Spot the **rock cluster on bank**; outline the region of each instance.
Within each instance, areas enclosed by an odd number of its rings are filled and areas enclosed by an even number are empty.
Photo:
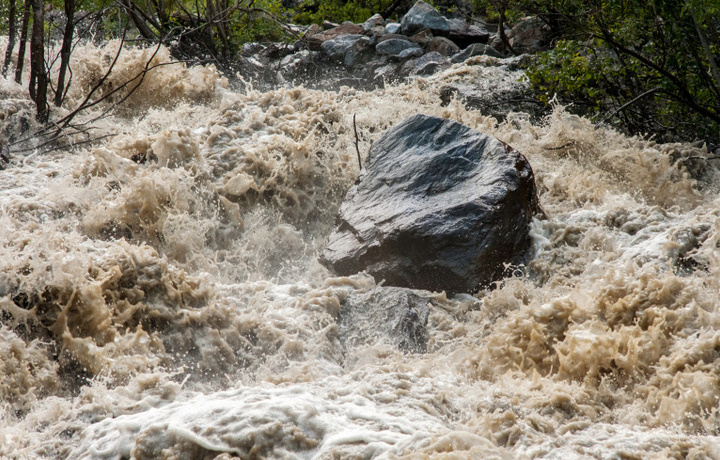
[[[427,76],[478,55],[484,55],[500,58],[507,57],[508,53],[494,26],[487,24],[469,24],[463,19],[443,17],[434,7],[420,0],[402,18],[399,23],[390,22],[377,14],[361,24],[352,23],[313,25],[302,30],[300,37],[293,45],[272,45],[250,44],[243,47],[241,75],[263,81],[271,79],[312,85],[313,81],[335,81],[337,85],[372,87],[381,85],[385,82],[416,76]],[[531,52],[541,49],[548,41],[548,28],[537,18],[528,18],[505,32],[512,48],[515,52]]]

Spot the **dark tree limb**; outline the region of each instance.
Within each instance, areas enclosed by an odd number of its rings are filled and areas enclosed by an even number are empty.
[[[32,0],[33,18],[33,24],[31,40],[31,74],[29,90],[31,97],[35,103],[37,112],[36,116],[37,120],[43,123],[47,121],[49,113],[47,101],[48,75],[45,64],[44,55],[45,50],[44,41],[44,0]]]
[[[644,92],[615,110],[611,113],[603,118],[600,122],[601,124],[606,122],[620,112],[624,110],[641,99],[649,95],[659,92],[662,88],[656,87]]]
[[[66,22],[61,50],[61,60],[54,101],[55,106],[61,107],[65,93],[65,80],[67,71],[69,64],[73,38],[74,26],[75,0],[64,0],[64,6],[66,17]]]
[[[32,0],[24,0],[23,17],[21,28],[21,33],[19,45],[17,62],[15,74],[15,81],[20,84],[22,81],[22,75],[24,64],[25,55],[31,9],[30,2]]]
[[[359,140],[357,128],[356,123],[356,114],[353,114],[353,126],[355,138],[355,146],[356,150],[359,169],[362,169],[361,157],[359,149]]]
[[[8,69],[12,58],[12,51],[15,45],[17,31],[16,16],[16,0],[9,0],[8,19],[8,42],[6,50],[5,57],[2,67],[2,76],[6,78]]]

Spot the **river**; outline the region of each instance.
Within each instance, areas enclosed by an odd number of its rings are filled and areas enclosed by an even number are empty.
[[[267,459],[720,458],[720,311],[720,208],[718,172],[712,161],[692,175],[670,159],[708,156],[702,146],[627,136],[574,115],[559,106],[538,123],[519,112],[499,121],[456,101],[443,106],[439,93],[449,81],[492,90],[521,76],[491,58],[478,57],[433,76],[370,91],[346,88],[333,92],[288,86],[266,91],[229,82],[211,67],[158,66],[121,107],[93,123],[93,131],[74,136],[68,149],[18,151],[0,178],[0,457],[12,459]],[[523,153],[534,168],[541,205],[549,218],[532,222],[532,259],[512,277],[472,296],[429,293],[428,353],[405,353],[380,339],[346,346],[338,338],[338,314],[344,299],[382,283],[365,274],[336,278],[317,261],[344,195],[358,175],[353,118],[355,114],[361,154],[388,128],[416,113],[449,118],[496,137]],[[112,59],[117,42],[98,47],[87,45],[74,53],[71,101],[78,104]],[[4,132],[19,133],[18,115],[29,108],[24,88],[0,78]],[[123,52],[113,76],[119,82],[136,72],[152,49]],[[108,138],[93,145],[80,144],[85,136]],[[163,49],[156,62],[169,62]],[[82,116],[90,120],[105,107]]]

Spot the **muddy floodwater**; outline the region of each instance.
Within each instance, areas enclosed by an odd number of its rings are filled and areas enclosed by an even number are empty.
[[[149,73],[140,88],[118,108],[92,123],[92,130],[67,139],[73,146],[53,151],[32,148],[12,152],[12,163],[0,173],[0,457],[11,459],[309,459],[720,458],[720,174],[702,144],[657,144],[651,136],[629,137],[556,108],[541,121],[516,112],[500,121],[455,100],[443,106],[441,88],[452,81],[492,91],[506,84],[518,85],[521,73],[483,55],[435,75],[371,91],[343,88],[335,92],[289,87],[265,91],[230,82],[211,67],[158,66]],[[540,202],[548,218],[532,222],[533,250],[528,265],[516,268],[514,276],[471,296],[424,292],[430,308],[427,353],[406,353],[382,339],[344,345],[339,338],[338,314],[345,299],[382,283],[365,274],[336,278],[317,262],[343,197],[358,175],[353,119],[355,115],[361,156],[384,130],[417,113],[449,118],[494,136],[525,154],[534,169]],[[67,107],[77,105],[112,60],[118,43],[100,47],[88,45],[74,52],[73,83]],[[33,118],[25,88],[5,79],[0,80],[3,133],[20,139]],[[153,50],[123,52],[109,87],[134,75]],[[97,117],[108,103],[78,117],[77,123]],[[164,49],[155,60],[170,61]],[[92,137],[105,139],[92,144],[81,143]]]

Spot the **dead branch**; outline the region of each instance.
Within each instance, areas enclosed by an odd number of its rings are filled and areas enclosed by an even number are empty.
[[[362,168],[361,157],[359,149],[359,140],[356,123],[356,114],[353,114],[353,126],[355,138],[355,145],[357,156],[358,163],[360,171]]]

